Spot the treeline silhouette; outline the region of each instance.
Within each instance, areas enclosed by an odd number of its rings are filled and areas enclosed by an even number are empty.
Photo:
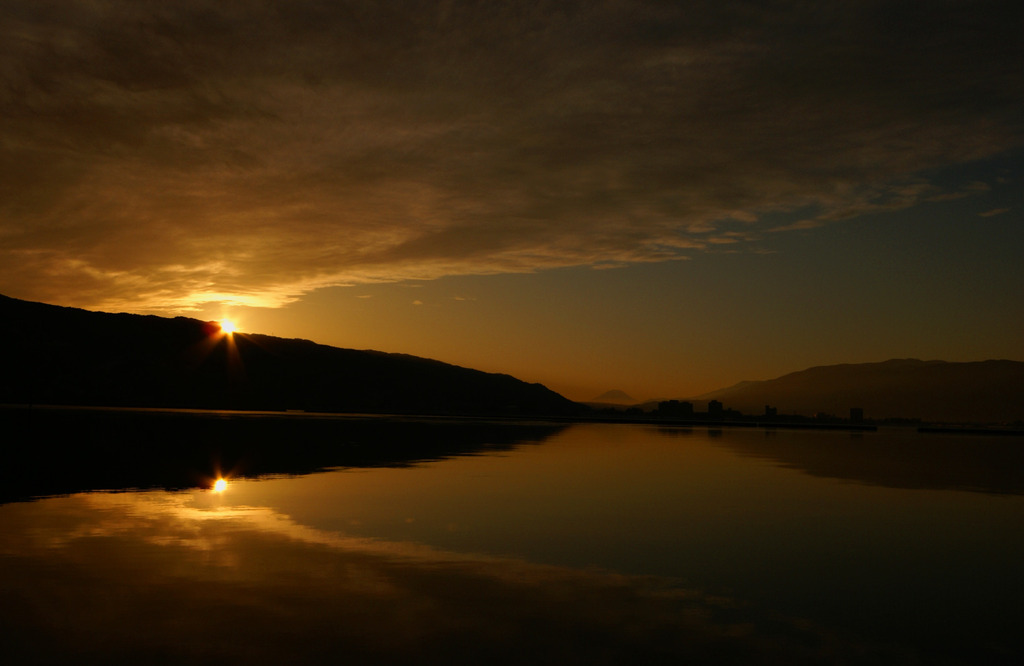
[[[809,417],[797,414],[780,414],[777,408],[767,405],[761,414],[745,414],[716,400],[709,401],[704,410],[699,410],[693,402],[673,399],[656,402],[653,409],[646,410],[639,406],[618,409],[609,407],[594,409],[594,415],[605,420],[619,420],[688,425],[719,425],[761,427],[771,427],[861,430],[876,430],[878,425],[863,418],[863,410],[851,407],[849,418],[822,413]]]

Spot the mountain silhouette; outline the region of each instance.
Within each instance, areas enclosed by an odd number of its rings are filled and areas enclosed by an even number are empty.
[[[846,417],[852,407],[862,408],[867,418],[919,418],[926,421],[958,423],[1009,423],[1024,420],[1024,362],[1001,360],[970,362],[923,361],[914,359],[895,359],[877,363],[847,364],[814,367],[766,381],[747,381],[693,398],[694,402],[716,399],[728,407],[752,414],[762,413],[766,405],[777,407],[779,413],[811,415],[824,412]]]
[[[621,390],[613,389],[593,398],[587,402],[598,403],[631,404],[638,402],[631,396]]]
[[[183,317],[169,318],[128,314],[110,314],[0,297],[0,357],[4,363],[0,381],[0,403],[305,411],[439,414],[570,415],[587,409],[538,384],[526,383],[505,374],[488,373],[408,355],[337,348],[302,340],[251,334],[224,335],[216,324]]]

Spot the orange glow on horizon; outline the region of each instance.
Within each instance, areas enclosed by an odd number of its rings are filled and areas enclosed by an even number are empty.
[[[233,321],[224,319],[219,323],[221,332],[227,335],[230,335],[237,331],[237,326]]]

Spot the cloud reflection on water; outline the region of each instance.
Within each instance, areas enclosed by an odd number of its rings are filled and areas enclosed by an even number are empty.
[[[227,659],[256,663],[321,663],[328,660],[362,663],[418,661],[458,663],[657,663],[687,659],[710,663],[832,663],[838,654],[884,659],[900,656],[853,645],[810,623],[767,617],[728,599],[707,596],[668,579],[536,564],[513,558],[453,552],[411,542],[355,537],[305,526],[266,506],[232,506],[207,492],[91,494],[0,507],[6,529],[0,536],[0,624],[16,662],[125,663],[130,662],[210,663]]]

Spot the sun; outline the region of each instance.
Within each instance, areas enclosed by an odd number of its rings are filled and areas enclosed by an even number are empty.
[[[222,333],[229,335],[235,332],[237,328],[234,322],[229,320],[222,320],[220,323],[220,329]]]
[[[227,487],[227,481],[222,478],[218,478],[214,483],[212,488],[213,492],[220,493],[225,491]]]

